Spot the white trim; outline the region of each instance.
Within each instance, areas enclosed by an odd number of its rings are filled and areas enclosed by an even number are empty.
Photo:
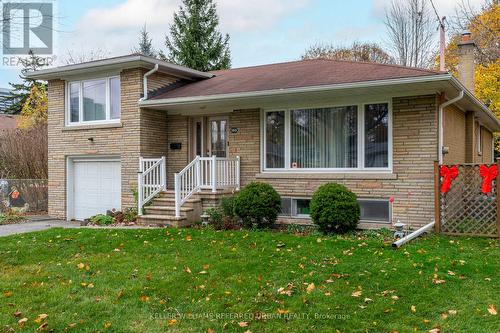
[[[75,218],[74,213],[74,162],[121,162],[121,157],[117,155],[71,155],[66,157],[65,161],[66,165],[66,194],[65,192],[66,200],[66,220],[71,220]],[[120,174],[120,178],[122,182],[122,174]]]
[[[477,132],[475,140],[476,140],[476,152],[478,156],[481,156],[482,154],[482,133],[481,131],[483,127],[480,121],[475,121],[475,126],[477,123]]]
[[[393,112],[392,101],[390,98],[385,100],[366,101],[355,103],[346,103],[338,104],[332,103],[322,106],[316,106],[313,108],[331,108],[345,106],[357,106],[357,167],[353,168],[291,168],[290,163],[290,148],[291,140],[290,127],[291,123],[290,118],[290,114],[291,110],[312,108],[302,106],[290,108],[277,108],[261,109],[260,115],[261,134],[261,157],[260,170],[262,174],[283,173],[380,173],[393,173]],[[365,106],[371,104],[388,104],[388,168],[373,168],[365,167]],[[285,157],[284,168],[266,168],[266,114],[269,112],[285,112]]]
[[[65,127],[94,125],[111,124],[121,123],[121,90],[120,88],[119,108],[120,117],[116,119],[111,119],[111,92],[110,85],[111,79],[118,79],[121,87],[121,80],[120,76],[111,76],[107,77],[101,77],[84,80],[70,81],[65,82]],[[105,85],[105,97],[106,101],[105,110],[105,115],[106,119],[104,120],[84,121],[83,98],[83,87],[85,82],[95,82],[104,81]],[[71,122],[70,101],[70,85],[76,83],[79,87],[79,117],[78,122]]]

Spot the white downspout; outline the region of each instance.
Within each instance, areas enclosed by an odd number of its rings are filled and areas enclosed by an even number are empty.
[[[439,120],[439,136],[438,141],[439,153],[438,151],[439,164],[443,164],[443,153],[444,135],[443,116],[443,112],[444,108],[460,100],[464,97],[464,92],[465,91],[461,90],[458,95],[458,96],[439,105],[439,116],[438,114]]]
[[[143,97],[138,101],[143,101],[147,100],[148,96],[148,77],[159,70],[159,64],[155,64],[154,68],[143,75],[143,87],[144,91],[143,92]]]

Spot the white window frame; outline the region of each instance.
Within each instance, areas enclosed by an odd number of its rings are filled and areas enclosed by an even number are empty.
[[[477,155],[482,155],[482,126],[480,122],[477,122],[477,128],[476,143]]]
[[[83,80],[75,80],[66,82],[65,91],[65,110],[65,125],[68,126],[96,125],[105,124],[120,123],[121,119],[121,90],[120,93],[119,107],[120,109],[120,117],[116,119],[111,119],[111,102],[110,83],[111,79],[118,79],[121,84],[119,75],[116,76],[102,77]],[[83,121],[83,89],[84,83],[88,82],[97,81],[102,81],[105,80],[106,92],[106,111],[105,109],[106,118],[105,120]],[[79,85],[79,118],[78,122],[71,122],[70,97],[70,85],[76,83]]]
[[[393,173],[393,110],[391,100],[375,100],[358,103],[345,103],[337,104],[331,103],[326,105],[314,106],[303,106],[280,108],[261,109],[261,173],[268,173],[356,173]],[[291,168],[290,162],[290,145],[291,141],[290,126],[290,114],[292,110],[303,109],[330,108],[341,107],[344,106],[357,106],[357,131],[358,135],[357,142],[357,167],[353,168]],[[365,106],[372,104],[388,104],[388,168],[375,168],[365,167]],[[270,112],[285,112],[285,168],[266,168],[266,131],[267,127],[266,120],[266,114]]]

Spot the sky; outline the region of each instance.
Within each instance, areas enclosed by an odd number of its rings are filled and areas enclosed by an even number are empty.
[[[391,0],[216,0],[220,21],[220,30],[230,35],[232,67],[239,67],[295,60],[299,58],[309,46],[318,43],[325,43],[337,45],[348,45],[355,41],[364,42],[375,42],[386,45],[386,29],[384,23],[384,10]],[[62,65],[69,51],[75,56],[90,54],[95,51],[111,56],[128,54],[137,45],[139,30],[145,23],[152,38],[155,48],[165,50],[164,41],[175,11],[179,8],[181,0],[53,0],[55,7],[55,54],[57,58],[57,64]],[[455,7],[460,0],[433,0],[440,15],[454,16]],[[0,87],[8,87],[8,82],[19,81],[19,71],[0,67]],[[472,5],[478,6],[483,0],[469,0]]]

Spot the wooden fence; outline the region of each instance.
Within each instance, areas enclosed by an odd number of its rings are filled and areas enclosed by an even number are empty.
[[[499,237],[500,231],[499,207],[500,203],[500,175],[486,179],[489,171],[494,172],[495,167],[500,171],[500,160],[495,164],[484,165],[476,164],[440,165],[436,161],[434,166],[435,178],[435,232],[451,235],[464,235],[494,237]],[[491,189],[482,187],[487,183],[491,184]],[[481,175],[481,169],[483,169],[483,175]]]

